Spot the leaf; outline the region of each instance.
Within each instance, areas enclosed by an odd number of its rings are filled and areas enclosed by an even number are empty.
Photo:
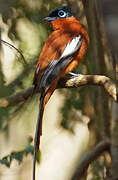
[[[14,159],[18,161],[20,163],[21,163],[23,159],[24,151],[19,151],[21,152],[12,152],[10,156],[10,161],[12,161]]]
[[[36,159],[39,164],[41,159],[41,157],[40,159],[41,155],[41,152],[39,150],[36,154]]]
[[[31,154],[33,155],[34,147],[32,145],[28,145],[25,150],[26,154],[26,155],[30,153]]]
[[[10,163],[11,164],[9,160],[9,156],[6,156],[0,160],[0,163],[6,165],[8,167],[10,167]]]
[[[10,152],[12,153],[6,156],[1,159],[0,158],[0,163],[6,165],[8,167],[10,167],[12,160],[14,160],[14,159],[18,161],[20,165],[20,163],[24,160],[22,159],[28,155],[28,154],[33,155],[34,150],[34,146],[33,146],[30,144],[32,141],[31,137],[29,141],[28,139],[28,144],[25,149],[21,150],[22,151],[14,152],[16,151]],[[40,150],[37,154],[36,158],[38,163],[40,162],[40,153],[41,155]]]

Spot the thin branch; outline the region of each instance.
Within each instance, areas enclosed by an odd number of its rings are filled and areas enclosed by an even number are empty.
[[[57,88],[73,88],[87,85],[91,85],[102,86],[106,91],[113,99],[115,101],[117,100],[116,95],[116,86],[114,82],[109,78],[105,76],[99,75],[80,75],[76,77],[71,76],[73,77],[68,76],[70,77],[67,76],[61,79],[60,80]],[[28,88],[27,88],[20,92],[10,96],[4,98],[0,98],[0,107],[6,107],[16,105],[16,104],[24,102],[27,99],[32,95],[33,89],[34,87],[32,86]]]
[[[87,169],[90,164],[95,160],[103,153],[106,151],[108,151],[109,153],[110,149],[110,143],[108,142],[102,141],[96,145],[92,150],[92,151],[87,153],[86,155],[81,161],[77,167],[76,171],[73,176],[71,180],[77,180],[81,178],[83,176]]]
[[[0,41],[9,47],[16,50],[20,55],[23,60],[24,64],[24,65],[28,65],[22,53],[23,52],[11,44],[1,39],[0,40]]]

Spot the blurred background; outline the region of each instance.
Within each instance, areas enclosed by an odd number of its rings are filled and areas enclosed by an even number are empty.
[[[113,56],[117,57],[118,47],[118,0],[92,0],[86,4],[86,0],[11,0],[0,0],[0,39],[5,40],[21,50],[26,60],[27,65],[23,60],[17,51],[3,43],[1,40],[0,45],[0,143],[0,180],[20,180],[31,179],[32,176],[33,144],[32,138],[34,137],[36,123],[38,114],[39,94],[37,94],[33,97],[29,97],[28,99],[10,106],[4,105],[2,98],[9,96],[21,91],[26,88],[30,87],[32,84],[34,69],[44,42],[51,32],[52,30],[51,26],[42,22],[42,19],[47,16],[51,9],[59,6],[66,5],[70,6],[74,13],[78,17],[88,30],[90,39],[90,43],[87,55],[84,60],[75,71],[84,74],[103,74],[112,78],[115,79],[115,75]],[[76,169],[77,164],[84,156],[86,152],[90,151],[99,140],[109,139],[111,133],[110,131],[112,115],[112,101],[101,88],[89,86],[71,89],[62,89],[56,90],[46,107],[43,122],[43,135],[41,138],[41,147],[39,155],[39,162],[36,173],[40,180],[70,180]],[[102,179],[107,176],[106,173],[109,168],[111,162],[109,153],[107,157],[103,155],[93,163],[91,165],[88,170],[88,174],[84,174],[84,179],[92,180]]]

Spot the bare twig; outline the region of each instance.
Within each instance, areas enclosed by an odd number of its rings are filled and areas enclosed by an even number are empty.
[[[28,65],[21,51],[22,50],[20,50],[11,44],[1,39],[0,40],[0,41],[9,47],[16,50],[20,55],[23,60],[24,65]]]
[[[109,78],[105,76],[99,75],[80,75],[82,76],[72,77],[65,77],[61,79],[60,80],[57,88],[72,88],[76,87],[76,88],[81,86],[90,85],[102,86],[111,97],[116,101],[116,86],[114,82]],[[2,98],[0,98],[0,107],[6,107],[16,105],[16,104],[24,102],[29,97],[32,95],[33,89],[34,87],[32,86],[28,88],[27,88],[20,92],[10,96]]]
[[[108,142],[102,141],[96,145],[92,150],[92,151],[87,153],[86,155],[81,161],[77,167],[76,171],[73,176],[72,179],[73,180],[79,180],[83,175],[86,171],[89,165],[95,160],[103,153],[106,151],[110,151],[110,143]]]

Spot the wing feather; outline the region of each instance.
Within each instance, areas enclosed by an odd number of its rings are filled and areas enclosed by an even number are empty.
[[[49,64],[44,73],[41,79],[39,89],[45,94],[47,92],[51,85],[54,81],[60,74],[68,64],[72,61],[74,54],[78,51],[81,46],[82,42],[82,36],[80,35],[73,38],[71,42],[67,44],[62,55],[61,56],[58,60],[54,60]]]

